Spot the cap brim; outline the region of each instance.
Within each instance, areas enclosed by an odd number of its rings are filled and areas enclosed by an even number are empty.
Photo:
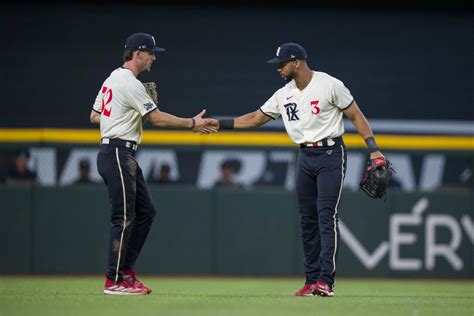
[[[155,46],[152,51],[155,52],[162,52],[166,50],[163,48],[157,47]]]
[[[276,57],[272,59],[267,61],[267,63],[269,63],[274,64],[284,62],[288,60],[284,59],[283,59],[279,57]]]

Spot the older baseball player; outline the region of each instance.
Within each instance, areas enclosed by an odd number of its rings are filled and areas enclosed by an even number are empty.
[[[141,139],[143,121],[147,120],[156,126],[182,128],[189,128],[196,132],[206,133],[215,132],[216,128],[209,126],[209,119],[203,119],[204,110],[193,118],[182,118],[160,111],[145,89],[143,85],[136,77],[143,71],[150,71],[152,63],[157,59],[155,54],[165,50],[157,46],[153,36],[146,33],[134,33],[127,38],[123,55],[123,66],[113,71],[101,86],[91,112],[90,119],[92,123],[100,123],[101,137],[101,145],[97,160],[98,170],[107,187],[112,208],[108,266],[104,288],[104,294],[121,295],[131,295],[148,294],[153,290],[136,279],[134,268],[135,263],[150,230],[156,210],[141,170],[135,158],[135,154]]]
[[[343,113],[350,119],[360,135],[365,139],[369,149],[371,159],[384,158],[377,147],[369,124],[349,91],[341,81],[325,73],[311,70],[306,63],[307,53],[301,45],[294,43],[287,43],[278,47],[275,57],[267,62],[278,65],[277,70],[287,84],[276,92],[256,111],[233,119],[213,121],[213,125],[222,129],[238,129],[255,128],[281,116],[288,134],[294,142],[300,146],[297,163],[296,180],[296,190],[298,199],[304,256],[304,265],[306,277],[305,285],[294,294],[298,296],[312,296],[316,295],[330,297],[334,296],[334,289],[336,266],[336,254],[339,247],[338,210],[346,167],[346,151],[342,137],[344,132]]]

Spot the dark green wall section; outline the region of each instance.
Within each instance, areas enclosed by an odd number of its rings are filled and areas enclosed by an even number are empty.
[[[97,271],[97,267],[106,262],[107,254],[104,250],[107,246],[108,234],[107,229],[109,221],[110,208],[106,191],[93,186],[94,187],[71,187],[58,190],[54,189],[42,188],[35,189],[33,199],[33,247],[32,251],[33,257],[33,273],[92,273]]]
[[[148,240],[137,263],[139,272],[153,274],[234,275],[303,275],[303,263],[298,214],[295,193],[279,189],[245,190],[201,190],[181,188],[164,188],[152,187],[151,190],[158,212]],[[418,276],[473,277],[472,218],[473,195],[469,192],[453,193],[409,194],[391,192],[386,201],[370,199],[361,193],[344,192],[339,209],[340,219],[345,228],[338,243],[338,275],[362,277]],[[3,242],[0,274],[30,273],[39,274],[90,274],[103,273],[106,266],[110,209],[106,189],[101,186],[73,186],[65,188],[0,188],[2,222],[0,236]],[[407,262],[415,262],[419,267],[404,267]],[[428,230],[434,237],[430,241]]]
[[[397,199],[391,193],[386,200],[374,200],[366,197],[361,194],[343,194],[341,202],[340,213],[340,220],[349,227],[351,232],[362,244],[368,253],[373,253],[382,241],[388,240],[389,236],[388,220],[393,201]],[[338,254],[338,274],[347,274],[357,276],[364,276],[368,277],[374,275],[388,276],[390,270],[388,266],[388,254],[381,259],[381,263],[371,270],[366,269],[360,260],[354,260],[354,253],[344,242],[340,242],[340,248]]]
[[[32,251],[33,247],[32,242],[32,222],[31,218],[32,212],[32,190],[19,188],[11,188],[9,189],[0,189],[0,193],[1,209],[0,213],[2,218],[0,228],[0,240],[2,241],[0,267],[0,273],[18,273],[31,272],[33,267],[32,262]]]
[[[217,255],[217,273],[239,275],[237,274],[267,275],[292,274],[294,270],[293,253],[296,239],[295,232],[297,211],[294,200],[294,196],[290,191],[260,191],[220,191],[216,192],[217,199],[216,212],[217,223],[216,227]]]
[[[188,270],[190,274],[212,274],[215,269],[215,215],[213,192],[209,191],[161,189],[163,190],[151,190],[158,212],[148,239],[138,260],[137,264],[142,271],[149,273],[158,273],[181,274]],[[100,229],[108,231],[107,225]]]

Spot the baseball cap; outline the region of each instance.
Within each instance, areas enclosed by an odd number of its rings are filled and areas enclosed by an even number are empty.
[[[144,51],[161,52],[166,50],[156,46],[156,42],[153,36],[147,33],[135,33],[131,35],[126,39],[125,46],[126,50],[136,51],[137,50]]]
[[[276,52],[276,57],[272,59],[267,61],[269,63],[279,63],[291,60],[302,59],[300,60],[305,60],[308,56],[304,48],[300,45],[296,43],[286,43],[279,46]]]

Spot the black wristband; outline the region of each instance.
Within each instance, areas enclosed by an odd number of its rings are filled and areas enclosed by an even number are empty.
[[[234,119],[227,119],[223,120],[219,120],[219,128],[221,129],[225,129],[230,130],[234,129]]]
[[[375,141],[374,137],[367,137],[365,140],[366,143],[368,147],[369,152],[371,153],[379,151],[379,149]]]
[[[193,118],[191,118],[192,122],[191,129],[194,129],[195,125],[195,119]]]

